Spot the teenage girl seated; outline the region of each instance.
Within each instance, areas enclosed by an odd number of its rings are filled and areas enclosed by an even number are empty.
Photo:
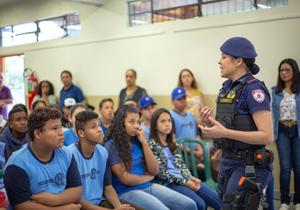
[[[205,210],[206,206],[205,202],[210,206],[214,208],[219,210],[221,207],[221,203],[217,193],[208,187],[204,184],[201,184],[200,180],[192,176],[190,172],[187,168],[181,157],[179,150],[176,144],[172,138],[172,119],[170,114],[168,110],[162,108],[155,111],[152,116],[151,120],[150,131],[150,137],[148,143],[160,165],[158,174],[154,177],[153,182],[163,185],[173,190],[189,197],[195,201],[197,205],[198,210]]]
[[[141,128],[139,120],[139,115],[136,109],[128,105],[122,105],[115,113],[111,124],[104,138],[105,146],[109,153],[108,164],[110,165],[112,172],[112,180],[113,186],[119,196],[121,202],[130,204],[149,210],[165,210],[169,209],[180,210],[184,209],[189,210],[197,209],[195,202],[191,199],[164,186],[158,184],[150,183],[159,170],[159,165],[148,144],[146,139],[144,130]]]

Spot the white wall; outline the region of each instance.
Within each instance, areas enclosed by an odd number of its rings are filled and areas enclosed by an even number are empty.
[[[176,85],[179,71],[184,68],[190,68],[194,73],[201,89],[206,94],[217,94],[221,84],[224,79],[220,78],[219,66],[217,62],[220,57],[219,47],[229,38],[235,36],[243,36],[248,38],[255,46],[258,54],[257,63],[261,68],[261,72],[257,76],[260,80],[264,80],[268,87],[275,85],[277,77],[277,67],[281,60],[288,57],[295,58],[300,65],[300,0],[289,0],[288,6],[264,10],[177,21],[132,28],[128,27],[127,5],[125,0],[107,0],[103,7],[51,0],[23,0],[23,1],[0,7],[0,27],[8,25],[76,11],[80,11],[82,31],[81,36],[18,46],[5,48],[0,48],[0,55],[25,52],[25,66],[37,71],[39,80],[48,79],[54,84],[57,96],[62,86],[60,79],[60,72],[65,69],[71,70],[74,76],[74,83],[81,87],[85,96],[106,95],[118,95],[120,89],[125,86],[124,75],[126,69],[133,68],[137,70],[138,76],[137,84],[145,87],[150,95],[168,95]]]

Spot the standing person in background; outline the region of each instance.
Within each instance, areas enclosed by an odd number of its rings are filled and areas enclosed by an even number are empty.
[[[272,88],[272,110],[274,122],[274,135],[276,142],[279,157],[280,169],[280,181],[281,203],[282,204],[280,210],[286,210],[289,208],[290,200],[289,192],[291,168],[294,172],[294,179],[295,193],[293,197],[293,200],[296,210],[300,210],[300,161],[299,157],[300,149],[300,78],[299,68],[295,60],[289,58],[283,60],[278,67],[278,73],[277,86]]]
[[[61,81],[62,81],[64,86],[61,91],[60,94],[60,102],[59,104],[61,109],[63,108],[63,104],[65,99],[68,98],[74,98],[77,104],[78,103],[86,104],[86,102],[81,90],[76,86],[72,83],[72,75],[70,71],[64,70],[61,74]]]
[[[45,80],[41,82],[40,82],[37,89],[37,95],[33,98],[32,105],[35,101],[42,100],[44,101],[46,105],[52,104],[56,104],[57,103],[56,96],[54,94],[54,90],[53,86],[49,81]]]
[[[148,96],[143,96],[139,101],[140,111],[142,112],[143,122],[141,123],[141,127],[144,129],[147,141],[148,140],[149,140],[150,133],[150,129],[151,119],[152,116],[155,111],[155,109],[154,105],[158,105],[156,104],[158,103],[154,102],[153,98],[152,98]]]
[[[8,87],[4,85],[4,80],[5,78],[3,73],[1,71],[0,74],[0,115],[4,116],[3,117],[3,119],[7,120],[8,118],[7,108],[7,104],[9,104],[13,103],[13,100],[10,89]]]
[[[102,100],[99,105],[99,111],[101,115],[101,118],[99,118],[101,125],[102,130],[103,132],[103,136],[106,133],[111,123],[112,118],[114,110],[114,104],[112,99],[108,98]]]
[[[198,86],[193,74],[189,69],[183,69],[180,73],[179,75],[178,82],[177,86],[183,87],[185,89],[186,95],[187,105],[185,109],[185,111],[191,112],[195,117],[197,122],[197,124],[201,124],[200,117],[199,119],[199,114],[200,110],[204,107],[203,97],[203,93],[198,89]]]
[[[128,99],[131,99],[138,103],[139,99],[145,96],[147,96],[147,94],[146,90],[136,85],[136,81],[137,75],[136,71],[132,69],[128,69],[126,72],[125,76],[127,87],[121,90],[119,96],[119,103],[118,101],[119,107],[125,103]]]

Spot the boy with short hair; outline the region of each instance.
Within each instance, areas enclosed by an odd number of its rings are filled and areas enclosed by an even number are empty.
[[[63,114],[61,118],[62,126],[62,128],[64,131],[70,129],[68,128],[72,128],[72,125],[70,121],[69,120],[70,111],[71,107],[75,105],[76,103],[75,99],[71,98],[66,98],[64,101],[62,110],[61,110]]]
[[[198,131],[196,120],[193,114],[184,110],[187,105],[185,88],[180,87],[176,87],[172,92],[172,103],[174,107],[174,109],[170,111],[173,121],[173,139],[184,137],[192,138],[196,138],[200,139],[199,130]],[[203,169],[199,168],[200,167],[204,168],[200,161],[203,161],[203,151],[201,145],[196,143],[191,144],[193,145],[194,154],[196,158],[197,165],[199,166],[197,169],[199,178],[204,180],[204,175],[203,177],[204,172]],[[190,152],[189,143],[186,143],[186,149],[189,154]],[[183,145],[180,145],[182,149],[183,149]]]
[[[79,141],[73,144],[68,147],[73,153],[78,164],[83,186],[83,192],[82,199],[78,202],[82,205],[82,209],[111,209],[117,209],[132,210],[133,208],[126,204],[121,204],[117,194],[112,186],[111,175],[111,169],[107,163],[108,153],[106,149],[99,144],[103,142],[103,134],[97,114],[91,111],[84,111],[77,114],[75,125]],[[106,199],[103,196],[105,195]]]
[[[82,186],[80,177],[75,159],[73,155],[67,148],[63,147],[64,138],[64,134],[61,128],[61,113],[55,109],[44,107],[33,111],[28,120],[28,134],[31,141],[24,147],[12,154],[7,163],[4,173],[4,182],[9,202],[8,209],[22,210],[45,209],[80,209],[81,205],[76,203],[79,201],[82,195]]]
[[[78,103],[73,106],[72,107],[70,111],[69,120],[71,122],[72,126],[73,127],[65,131],[64,132],[65,137],[64,146],[68,146],[78,141],[79,139],[77,135],[76,129],[75,128],[76,118],[75,118],[78,113],[84,111],[88,110],[88,107],[84,104]]]
[[[101,101],[99,105],[99,111],[101,115],[101,119],[100,117],[99,119],[101,123],[101,126],[103,133],[104,136],[109,127],[111,123],[111,119],[113,115],[114,109],[114,104],[112,99],[110,98],[106,98]]]
[[[155,107],[153,106],[158,104],[152,98],[148,96],[143,96],[139,101],[140,110],[142,113],[143,121],[141,124],[141,125],[145,132],[146,138],[148,140],[149,140],[150,130],[151,118],[154,112],[155,112]]]

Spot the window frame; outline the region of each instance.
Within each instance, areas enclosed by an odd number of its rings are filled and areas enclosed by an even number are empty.
[[[71,37],[68,33],[68,27],[74,25],[81,25],[80,22],[80,11],[74,11],[76,12],[67,13],[63,15],[53,16],[45,18],[38,19],[33,21],[28,21],[16,24],[7,25],[0,28],[0,47],[10,47],[17,46],[25,44],[39,43],[40,42],[53,40],[60,39],[66,37]],[[59,18],[62,18],[65,22],[66,23],[61,26],[60,27],[65,31],[65,35],[59,38],[50,39],[39,41],[39,36],[42,31],[41,30],[39,26],[39,23],[45,21],[49,21],[54,20]],[[27,23],[35,23],[36,25],[36,30],[34,31],[26,32],[15,34],[14,33],[14,27]],[[13,37],[21,35],[25,35],[27,34],[35,34],[36,40],[37,41],[26,43],[16,44]],[[4,40],[4,38],[2,30],[7,27],[11,27],[12,34],[11,39],[12,37],[12,45],[7,45],[3,44]],[[70,16],[71,15],[77,15],[79,20],[77,24],[75,24],[71,21],[68,21],[68,16]]]

